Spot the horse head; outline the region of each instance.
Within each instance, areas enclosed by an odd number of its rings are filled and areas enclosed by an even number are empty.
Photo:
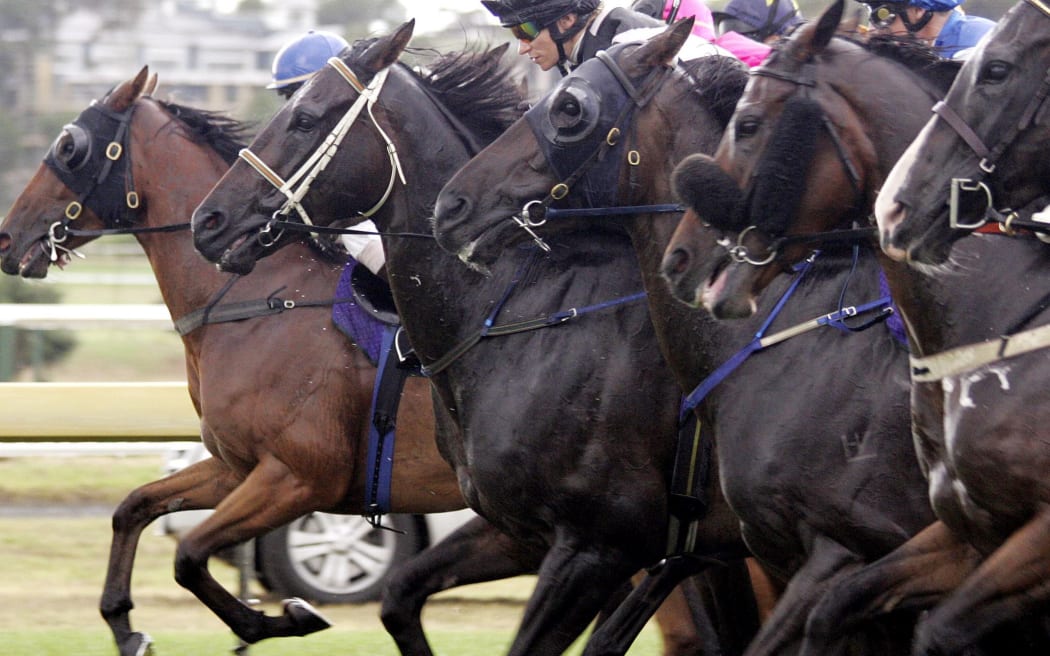
[[[5,273],[26,278],[45,278],[51,265],[65,267],[76,248],[98,236],[78,234],[72,228],[110,228],[135,222],[140,205],[129,155],[132,137],[130,126],[137,100],[153,92],[157,78],[144,66],[135,77],[118,85],[100,101],[94,102],[73,121],[64,126],[27,186],[14,202],[0,227],[0,267]]]
[[[1019,2],[1001,19],[963,67],[943,102],[935,106],[934,115],[892,171],[875,206],[884,250],[895,259],[939,264],[949,256],[952,243],[988,222],[1005,223],[1013,212],[1034,204],[1038,210],[1050,203],[1050,163],[1041,149],[1050,137],[1050,105],[1045,101],[1050,89],[1050,15],[1044,3]]]
[[[742,77],[738,63],[724,57],[705,57],[714,64],[695,77],[675,61],[690,32],[691,18],[670,26],[644,43],[620,43],[579,66],[483,152],[460,169],[441,191],[435,206],[435,233],[441,246],[473,266],[485,269],[509,247],[530,240],[540,241],[560,233],[597,229],[595,216],[607,223],[611,208],[629,210],[635,215],[647,213],[646,206],[632,207],[659,198],[670,200],[667,171],[688,152],[711,151],[731,110],[720,121],[704,103],[683,103],[687,94],[703,95],[695,90],[701,77],[710,85],[718,65]]]
[[[405,184],[396,152],[382,124],[399,103],[383,101],[384,83],[412,37],[415,20],[410,20],[385,37],[360,41],[332,59],[277,112],[192,215],[195,246],[204,257],[231,272],[248,273],[258,259],[272,253],[274,248],[299,239],[298,233],[272,227],[275,221],[328,224],[340,217],[361,220],[381,209],[396,183]],[[354,152],[355,185],[344,184],[345,177],[322,174],[343,142]],[[313,188],[317,193],[306,195]]]
[[[751,316],[756,296],[779,274],[813,252],[814,235],[845,226],[865,225],[876,195],[892,164],[925,119],[923,113],[947,87],[956,66],[938,62],[931,50],[900,39],[873,38],[865,44],[849,36],[854,23],[842,23],[844,1],[840,0],[782,42],[766,62],[756,69],[713,158],[697,154],[680,164],[673,179],[676,193],[690,207],[666,251],[663,270],[679,299],[692,305],[704,305],[721,319]]]

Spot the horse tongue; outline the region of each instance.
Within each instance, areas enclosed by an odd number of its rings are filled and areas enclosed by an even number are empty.
[[[752,291],[755,277],[760,268],[749,265],[734,262],[719,270],[705,287],[702,294],[704,306],[718,319],[740,319],[752,316],[758,308]]]

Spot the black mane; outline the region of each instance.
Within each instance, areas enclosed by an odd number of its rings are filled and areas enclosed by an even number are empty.
[[[890,35],[876,35],[859,44],[873,54],[891,59],[935,84],[945,93],[953,82],[963,62],[959,60],[946,59],[939,56],[934,48],[916,39],[905,36],[901,37]]]
[[[683,62],[682,67],[695,82],[689,91],[697,96],[702,105],[708,108],[719,123],[721,128],[725,129],[745,88],[748,78],[747,68],[736,58],[721,56],[709,56]]]
[[[428,67],[426,71],[417,74],[420,81],[435,97],[484,143],[489,143],[501,134],[522,115],[524,97],[518,85],[512,78],[510,68],[502,64],[502,58],[485,51],[471,50],[441,54]]]
[[[188,136],[197,143],[202,143],[211,147],[230,165],[236,161],[239,151],[246,146],[251,125],[232,118],[220,112],[199,109],[161,100],[155,100],[162,108],[186,127]]]

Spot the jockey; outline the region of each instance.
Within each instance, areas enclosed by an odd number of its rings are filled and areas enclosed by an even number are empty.
[[[337,55],[349,45],[345,39],[331,32],[311,30],[305,34],[285,44],[277,53],[272,64],[272,82],[266,88],[275,90],[282,98],[288,98],[306,81],[325,65],[330,57]]]
[[[501,26],[509,28],[519,43],[519,54],[527,55],[541,70],[547,71],[557,66],[562,75],[611,45],[615,36],[632,29],[662,27],[662,23],[651,17],[624,7],[607,7],[599,0],[481,0],[484,7],[500,20]]]
[[[721,12],[713,12],[718,34],[722,35],[734,31],[757,41],[768,43],[774,42],[804,20],[796,0],[729,0]]]
[[[875,0],[863,0],[870,12],[870,29],[878,33],[909,34],[932,45],[943,58],[966,59],[982,37],[994,27],[995,22],[987,18],[966,15],[961,7],[963,0],[908,0],[901,2],[879,2]]]
[[[329,58],[336,56],[350,45],[346,40],[330,31],[311,31],[286,43],[276,54],[272,64],[272,81],[266,88],[275,90],[280,97],[288,99],[308,80],[326,65]],[[385,263],[385,255],[379,234],[345,234],[339,236],[338,241],[353,258],[378,276]],[[375,233],[377,229],[372,220],[367,220],[353,227],[359,230]]]
[[[632,6],[633,10],[664,20],[669,24],[679,19],[694,17],[693,34],[701,38],[724,48],[750,67],[759,65],[771,51],[770,47],[734,31],[726,31],[720,35],[716,35],[713,15],[710,9],[700,0],[636,0]]]

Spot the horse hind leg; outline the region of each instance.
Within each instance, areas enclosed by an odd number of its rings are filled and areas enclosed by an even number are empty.
[[[1046,574],[1050,567],[1050,508],[1044,508],[1006,540],[1000,547],[984,560],[966,580],[938,605],[932,609],[918,626],[913,653],[920,656],[934,656],[963,653],[980,645],[987,653],[1046,654],[1049,640],[1041,620],[1050,608],[1050,580]]]
[[[195,595],[241,639],[249,645],[270,637],[302,636],[330,627],[326,619],[304,601],[299,599],[286,600],[283,615],[272,617],[251,608],[222,587],[211,575],[207,567],[209,557],[220,549],[232,546],[276,528],[308,512],[327,508],[311,494],[311,486],[296,477],[281,463],[272,458],[260,462],[247,478],[220,503],[213,514],[187,534],[178,545],[175,562],[175,577],[177,582]]]
[[[545,546],[529,545],[516,541],[497,529],[482,517],[477,517],[455,531],[439,543],[427,549],[399,566],[392,575],[384,590],[380,614],[382,622],[404,656],[433,656],[420,620],[421,610],[427,598],[438,592],[458,586],[501,579],[535,572],[546,550]]]
[[[227,466],[215,458],[209,458],[178,471],[160,480],[141,486],[130,493],[115,510],[112,520],[113,533],[106,576],[100,606],[101,615],[110,627],[121,656],[139,656],[149,650],[150,640],[148,635],[131,630],[130,613],[133,606],[130,589],[135,556],[141,532],[154,519],[177,510],[214,508],[240,481]]]
[[[810,612],[806,625],[804,641],[799,656],[821,656],[835,651],[833,646],[856,627],[880,615],[899,610],[917,611],[927,608],[960,584],[977,565],[979,558],[973,547],[958,539],[942,522],[935,522],[884,557],[840,579],[828,589]]]

